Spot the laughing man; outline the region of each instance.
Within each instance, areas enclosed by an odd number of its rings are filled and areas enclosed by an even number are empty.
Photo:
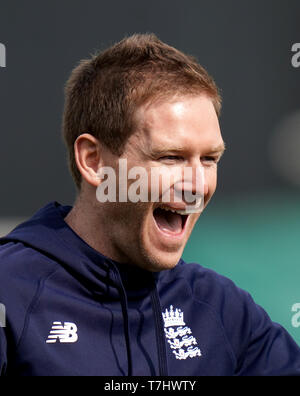
[[[69,155],[70,169],[78,190],[74,207],[63,206],[56,202],[50,203],[0,241],[0,301],[6,308],[6,327],[0,327],[0,375],[17,376],[120,376],[166,376],[300,375],[300,349],[281,326],[272,322],[262,308],[256,305],[249,294],[235,286],[233,282],[196,263],[185,263],[181,258],[184,248],[199,217],[216,190],[218,163],[225,148],[219,125],[221,101],[215,82],[195,59],[169,46],[151,35],[132,35],[88,60],[83,60],[73,71],[66,85],[63,133]],[[169,180],[169,199],[162,199],[165,190],[159,177],[158,199],[151,199],[154,186],[150,175],[152,170],[177,170]],[[107,181],[102,172],[109,169],[115,171],[115,192],[112,199],[99,199],[99,190]],[[139,179],[118,170],[125,161],[127,170],[142,169]],[[181,199],[175,199],[176,177],[180,179]],[[186,192],[195,197],[195,205],[188,205]],[[192,177],[186,180],[184,170],[191,169]],[[143,188],[143,199],[128,199],[134,195],[140,197]],[[201,183],[195,176],[197,169],[201,175]]]

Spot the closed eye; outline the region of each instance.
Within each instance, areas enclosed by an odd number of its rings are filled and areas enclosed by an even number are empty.
[[[180,156],[170,155],[168,156],[164,156],[159,158],[160,161],[170,161],[174,162],[183,161],[184,159],[184,158]]]
[[[219,159],[219,155],[218,157],[212,156],[205,156],[201,158],[202,163],[203,162],[210,163],[218,163],[220,158]]]

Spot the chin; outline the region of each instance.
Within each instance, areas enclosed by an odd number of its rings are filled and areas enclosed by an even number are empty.
[[[143,266],[139,265],[139,266],[148,271],[153,272],[158,272],[173,269],[178,263],[182,255],[182,251],[174,253],[166,252],[157,252],[156,255],[153,251],[149,252],[145,251],[143,253],[143,259],[139,262],[143,262]]]
[[[199,215],[197,214],[185,216],[162,210],[156,211],[154,210],[148,218],[147,225],[144,229],[143,237],[140,246],[143,246],[142,252],[143,260],[143,268],[153,272],[156,272],[173,269],[181,259],[184,249]]]

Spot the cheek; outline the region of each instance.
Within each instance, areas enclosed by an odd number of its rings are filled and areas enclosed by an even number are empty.
[[[205,193],[206,193],[205,201],[207,201],[208,202],[215,192],[217,185],[217,169],[215,168],[216,169],[211,169],[206,172],[205,175],[205,181],[206,189]]]

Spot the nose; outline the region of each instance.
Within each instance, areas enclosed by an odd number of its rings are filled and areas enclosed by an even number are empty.
[[[175,193],[178,197],[180,193],[184,201],[189,205],[198,205],[200,201],[204,199],[204,198],[208,193],[208,185],[205,180],[205,174],[204,169],[202,165],[192,167],[184,167],[182,170],[182,177],[179,183],[175,184]]]
[[[202,165],[197,165],[199,166],[189,167],[185,167],[183,170],[183,189],[189,191],[194,194],[197,195],[204,195],[207,185],[205,181],[205,176],[204,169]]]

